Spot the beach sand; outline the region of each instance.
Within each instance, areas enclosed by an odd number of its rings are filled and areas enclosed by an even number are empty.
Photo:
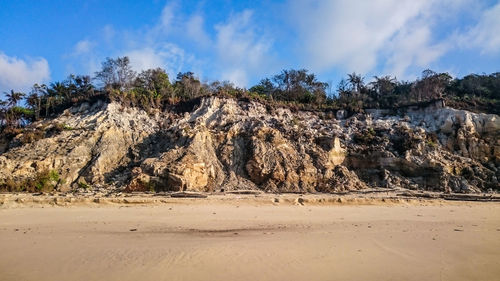
[[[251,280],[500,280],[500,203],[488,202],[479,203],[465,202],[421,204],[413,203],[358,205],[341,205],[263,203],[258,200],[242,200],[179,199],[160,204],[86,204],[62,207],[43,204],[0,209],[0,280]]]

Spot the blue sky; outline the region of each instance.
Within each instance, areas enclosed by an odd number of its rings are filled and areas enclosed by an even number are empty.
[[[33,83],[46,83],[65,79],[70,74],[93,74],[106,57],[130,56],[133,67],[138,70],[154,67],[164,67],[173,79],[178,71],[193,71],[203,80],[229,80],[240,86],[250,87],[264,77],[275,74],[285,68],[306,68],[318,75],[321,80],[335,84],[347,73],[354,71],[361,73],[369,80],[374,75],[392,74],[401,79],[414,79],[426,68],[461,76],[471,73],[488,73],[500,71],[500,0],[383,0],[349,1],[335,0],[313,1],[286,0],[280,1],[232,1],[224,0],[202,1],[131,1],[127,0],[47,1],[0,0],[0,93],[11,89],[28,91]]]

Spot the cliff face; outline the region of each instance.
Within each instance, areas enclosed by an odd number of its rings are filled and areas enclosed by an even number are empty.
[[[186,113],[165,112],[154,115],[132,108],[123,108],[117,104],[98,103],[69,109],[56,119],[32,124],[32,131],[44,131],[44,138],[24,145],[15,141],[7,152],[0,155],[0,185],[10,182],[22,182],[44,171],[51,170],[57,171],[61,178],[55,187],[60,190],[94,188],[135,191],[160,190],[175,191],[179,190],[210,191],[245,189],[257,189],[280,192],[330,192],[377,187],[400,188],[461,192],[475,192],[499,189],[500,165],[500,116],[473,113],[449,108],[408,108],[404,114],[392,115],[388,112],[376,111],[340,120],[335,119],[332,114],[305,112],[293,112],[284,108],[274,108],[255,102],[210,97],[202,99],[194,109]]]

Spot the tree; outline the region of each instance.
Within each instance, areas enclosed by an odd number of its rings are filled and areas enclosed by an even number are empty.
[[[126,57],[119,57],[115,60],[116,68],[116,72],[118,79],[119,90],[126,91],[130,89],[135,78],[136,74],[137,73],[131,69],[129,57],[125,56]]]
[[[338,85],[337,84],[337,89],[338,97],[341,99],[346,99],[350,97],[351,90],[350,89],[349,84],[345,79],[341,79]]]
[[[14,90],[11,90],[10,93],[5,93],[6,97],[7,97],[8,105],[13,107],[16,106],[17,106],[17,104],[25,95],[24,93],[18,92],[14,92]]]
[[[378,99],[382,97],[387,95],[392,94],[396,86],[396,82],[397,82],[396,78],[389,76],[391,75],[385,75],[387,76],[377,77],[379,76],[374,76],[375,81],[374,81],[370,83],[372,86],[375,93],[375,99]]]
[[[140,100],[141,98],[141,103],[148,103],[142,105],[146,106],[152,106],[158,108],[161,106],[162,100],[174,97],[174,92],[167,73],[161,68],[156,68],[143,71],[138,75],[134,82],[134,92],[139,95]]]
[[[260,81],[260,83],[254,86],[249,89],[250,92],[257,93],[258,95],[265,96],[272,98],[272,96],[273,92],[277,89],[275,87],[269,78],[265,78]]]
[[[33,110],[35,120],[39,119],[42,106],[42,97],[46,95],[47,93],[47,86],[44,84],[40,85],[36,84],[34,84],[31,91],[29,96],[26,98],[26,102],[29,107]]]
[[[95,79],[100,81],[103,88],[108,89],[115,89],[124,92],[130,90],[137,74],[131,69],[129,57],[119,57],[115,59],[107,58],[102,64],[102,70],[95,73]]]
[[[169,79],[168,75],[164,70],[160,68],[150,69],[141,72],[136,79],[134,83],[134,87],[139,87],[156,95],[164,96],[168,96],[172,95],[172,86]]]
[[[112,88],[114,84],[115,84],[117,80],[116,73],[115,60],[112,59],[108,57],[103,63],[102,61],[101,71],[95,72],[95,79],[100,81],[102,83],[102,87],[105,88]]]
[[[174,87],[176,94],[180,97],[189,99],[197,97],[202,94],[202,86],[200,81],[195,77],[193,72],[186,72],[184,73],[178,72],[177,77]]]
[[[422,79],[425,79],[430,78],[436,75],[437,75],[437,73],[430,69],[426,69],[422,71]]]
[[[274,75],[273,80],[276,84],[275,89],[273,92],[273,98],[288,101],[295,101],[303,103],[323,103],[326,99],[326,90],[327,84],[323,82],[318,81],[315,74],[308,74],[308,70],[304,69],[297,70],[291,69],[289,70],[282,70],[281,74]]]
[[[95,95],[95,91],[94,86],[91,82],[91,77],[87,75],[79,75],[75,76],[72,77],[74,77],[73,82],[76,87],[76,92],[79,99],[85,99]]]
[[[351,86],[353,90],[354,91],[358,93],[362,93],[361,92],[364,88],[364,78],[360,75],[354,72],[350,74],[348,74],[348,78],[347,80]]]
[[[416,81],[415,85],[412,90],[412,97],[419,101],[424,101],[441,98],[443,97],[444,91],[449,85],[451,81],[451,76],[447,73],[437,73],[431,70],[427,69],[422,72],[422,78]]]
[[[0,130],[4,126],[7,120],[7,108],[8,102],[3,100],[0,100]]]
[[[3,117],[5,121],[6,127],[18,127],[21,120],[23,111],[22,108],[17,106],[18,102],[26,95],[20,92],[15,92],[12,90],[5,94],[7,101],[6,103],[2,102],[2,107],[9,106],[4,109]]]
[[[247,92],[252,97],[266,97],[265,95],[260,93],[256,91],[247,91],[244,89],[236,86],[231,82],[226,80],[224,81],[214,81],[208,85],[207,90],[210,94],[221,96],[244,97]]]
[[[70,74],[67,79],[62,82],[65,89],[65,95],[64,104],[71,105],[79,101],[87,99],[95,94],[94,87],[92,84],[90,76],[82,75],[76,75]]]

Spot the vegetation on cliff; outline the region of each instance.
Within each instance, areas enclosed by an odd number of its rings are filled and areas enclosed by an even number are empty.
[[[319,81],[316,76],[304,69],[296,70],[284,70],[273,77],[262,79],[260,83],[248,89],[238,88],[228,81],[203,83],[191,72],[179,73],[172,83],[166,71],[160,68],[150,69],[137,73],[132,70],[128,57],[119,57],[115,59],[108,58],[102,64],[102,69],[93,77],[82,75],[71,75],[64,81],[41,85],[35,84],[29,94],[13,91],[5,93],[6,101],[0,100],[0,125],[2,132],[6,135],[14,136],[20,132],[20,128],[33,121],[53,116],[78,103],[100,99],[111,101],[117,101],[126,106],[139,107],[147,111],[156,110],[163,110],[170,105],[202,96],[212,95],[256,99],[270,103],[274,103],[307,109],[324,109],[333,110],[344,109],[351,113],[360,112],[368,108],[380,108],[389,109],[444,98],[449,106],[473,111],[500,114],[500,73],[485,75],[472,74],[461,78],[452,78],[448,73],[436,73],[430,70],[425,70],[420,78],[414,81],[399,81],[393,76],[375,76],[371,82],[367,83],[365,78],[355,73],[350,74],[339,82],[334,91],[332,84]]]

